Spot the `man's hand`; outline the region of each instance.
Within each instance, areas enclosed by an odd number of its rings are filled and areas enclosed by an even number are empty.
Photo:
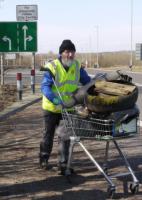
[[[59,97],[55,97],[53,100],[53,104],[56,105],[61,105],[63,109],[64,108],[70,108],[74,106],[75,104],[75,100],[72,98],[70,102],[66,103],[62,101]]]
[[[53,100],[53,104],[56,105],[60,105],[61,104],[62,106],[63,102],[62,101],[59,97],[55,97]]]

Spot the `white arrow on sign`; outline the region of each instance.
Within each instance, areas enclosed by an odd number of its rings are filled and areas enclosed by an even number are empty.
[[[33,38],[30,34],[26,39],[26,41],[31,41]]]
[[[24,32],[24,50],[28,49],[27,48],[27,41],[29,41],[30,42],[33,38],[31,35],[27,36],[27,33],[26,33],[28,29],[28,28],[25,24],[22,28]]]
[[[6,36],[5,36],[1,39],[5,42],[8,42],[9,44],[9,51],[11,51],[11,39]]]

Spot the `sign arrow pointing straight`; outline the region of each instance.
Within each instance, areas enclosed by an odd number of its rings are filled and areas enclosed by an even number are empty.
[[[28,28],[25,24],[22,28],[24,32],[24,50],[28,49],[27,48],[26,43],[27,40],[26,37],[27,39],[26,32],[28,29]]]
[[[26,52],[27,48],[27,41],[31,41],[33,38],[31,35],[27,36],[27,32],[28,28],[25,24],[22,28],[24,32],[24,49]]]

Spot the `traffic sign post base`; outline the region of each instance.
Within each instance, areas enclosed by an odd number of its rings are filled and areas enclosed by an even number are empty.
[[[35,84],[32,84],[31,87],[33,95],[34,93],[35,95]]]
[[[31,72],[31,86],[32,92],[34,95],[35,91],[35,69],[32,69]]]
[[[17,93],[18,91],[17,96],[18,100],[22,100],[22,73],[17,73]]]
[[[23,92],[22,91],[18,91],[17,96],[18,100],[22,100],[22,96]]]

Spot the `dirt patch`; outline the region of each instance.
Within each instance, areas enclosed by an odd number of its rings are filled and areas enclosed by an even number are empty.
[[[17,90],[16,85],[2,85],[4,86],[0,86],[0,111],[4,110],[5,108],[9,106],[14,102],[17,100]]]

